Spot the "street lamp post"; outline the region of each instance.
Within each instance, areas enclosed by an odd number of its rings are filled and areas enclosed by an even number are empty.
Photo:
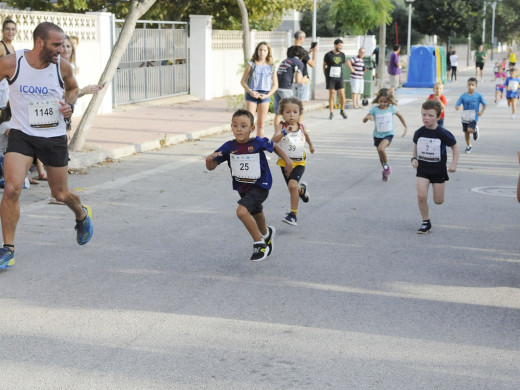
[[[496,5],[496,1],[493,1],[492,5],[491,3],[492,9],[492,26],[491,45],[491,60],[493,60],[494,44],[494,39],[495,21],[495,15]]]
[[[412,3],[416,0],[405,0],[409,7],[408,24],[407,44],[407,54],[409,58],[411,54],[411,52],[410,54],[411,42],[411,25],[412,7]]]
[[[486,12],[486,7],[487,3],[488,2],[484,1],[484,5],[483,14],[484,15],[483,19],[482,36],[482,42],[483,46],[485,42],[485,36],[486,20],[486,16],[485,18]]]
[[[495,12],[497,4],[497,2],[501,1],[503,0],[496,0],[491,4],[492,6],[492,28],[491,47],[491,60],[493,60],[493,52],[495,44],[494,45],[495,35],[494,37],[495,29]]]

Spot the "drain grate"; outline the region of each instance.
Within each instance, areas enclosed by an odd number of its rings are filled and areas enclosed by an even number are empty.
[[[510,186],[488,186],[486,187],[476,187],[471,189],[472,192],[489,195],[508,197],[516,197],[516,191],[517,191],[516,187]]]

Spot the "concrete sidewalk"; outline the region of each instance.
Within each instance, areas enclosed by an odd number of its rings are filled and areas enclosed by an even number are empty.
[[[236,111],[230,98],[220,98],[209,100],[200,100],[190,95],[179,96],[119,107],[115,109],[113,113],[98,115],[91,130],[88,134],[83,152],[70,152],[69,168],[75,169],[92,165],[110,159],[118,159],[126,156],[220,133],[230,131],[231,113]],[[316,100],[309,101],[305,106],[305,111],[319,110],[328,106],[328,96],[324,86],[316,86]],[[73,129],[77,128],[82,117],[73,118]],[[267,124],[274,118],[274,114],[269,114]]]

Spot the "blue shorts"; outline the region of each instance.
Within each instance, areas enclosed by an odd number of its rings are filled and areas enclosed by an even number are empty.
[[[477,122],[476,121],[472,121],[468,123],[462,122],[463,132],[467,132],[468,130],[468,128],[472,129],[476,129],[475,128],[477,124]]]
[[[389,146],[392,141],[393,137],[393,135],[390,135],[383,138],[381,138],[373,137],[374,141],[374,146],[377,147],[378,147],[381,142],[385,139],[389,141]]]
[[[503,92],[504,88],[504,85],[496,85],[496,91],[498,91]]]
[[[306,84],[300,84],[294,83],[293,86],[293,95],[297,97],[302,101],[309,101],[310,82]]]
[[[256,98],[256,99],[252,97],[249,93],[246,93],[245,96],[245,100],[251,102],[257,103],[258,104],[265,103],[269,103],[270,101],[270,97],[265,99]],[[265,91],[259,90],[255,92],[257,92],[261,94],[266,94],[270,91]]]
[[[292,89],[278,89],[274,94],[273,104],[274,112],[275,114],[279,114],[279,104],[281,100],[285,98],[292,97],[293,93]]]

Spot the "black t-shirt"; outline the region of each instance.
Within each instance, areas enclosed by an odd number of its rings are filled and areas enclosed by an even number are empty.
[[[325,54],[324,61],[326,65],[326,75],[327,77],[343,79],[343,65],[346,61],[345,53],[341,52],[337,54],[333,52],[335,51],[331,51]],[[340,70],[338,71],[337,69],[333,69],[333,74],[331,77],[331,69],[339,66]],[[339,71],[339,75],[337,75],[338,73]]]
[[[304,76],[308,76],[308,71],[307,64],[310,59],[310,57],[308,53],[309,52],[305,50],[305,55],[301,60],[304,65],[303,71],[302,74]],[[294,46],[289,47],[287,51],[287,55],[289,58],[289,54],[296,46],[292,45]]]
[[[301,60],[296,57],[288,58],[283,61],[279,66],[277,73],[278,81],[280,89],[291,89],[292,87],[294,76],[295,71],[303,72],[303,68],[304,66]]]
[[[414,133],[413,141],[417,146],[418,170],[424,173],[431,174],[437,174],[446,172],[447,155],[446,146],[451,147],[456,144],[456,140],[452,133],[439,125],[435,130],[427,129],[424,125]]]

